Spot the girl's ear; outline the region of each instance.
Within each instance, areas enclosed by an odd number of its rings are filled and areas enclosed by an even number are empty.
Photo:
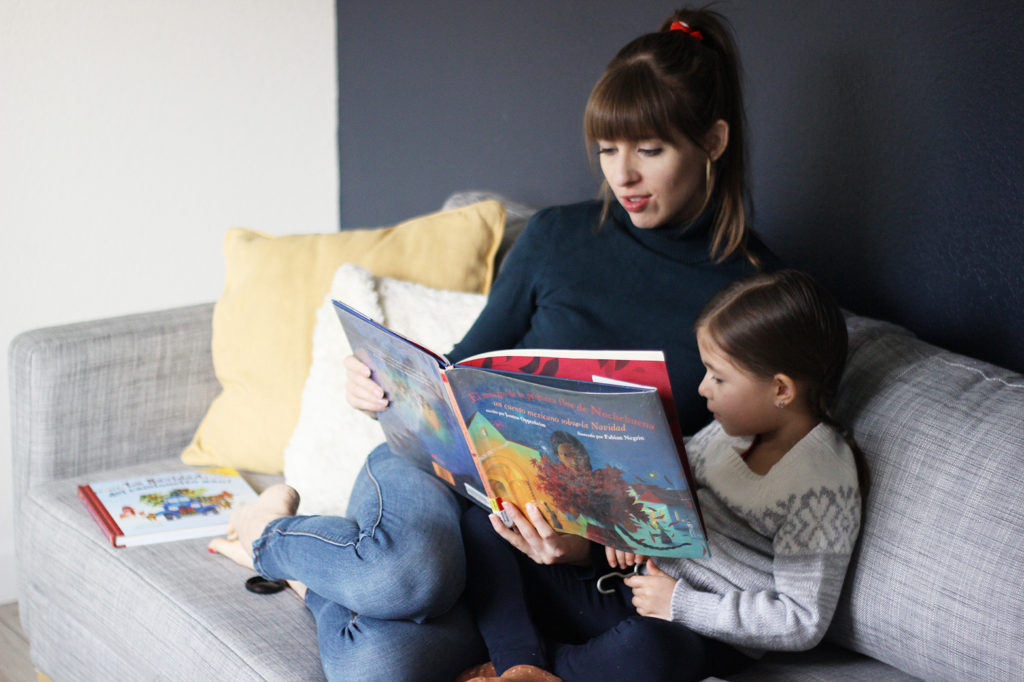
[[[716,162],[724,152],[728,144],[729,138],[729,125],[724,119],[719,119],[714,122],[709,130],[704,137],[703,144],[704,149],[712,162]]]
[[[796,399],[798,391],[797,383],[788,375],[780,373],[773,376],[772,380],[773,388],[773,397],[776,406],[780,408],[786,407],[792,403]]]

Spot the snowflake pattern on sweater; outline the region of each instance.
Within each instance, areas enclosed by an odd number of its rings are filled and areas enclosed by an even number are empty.
[[[767,516],[774,516],[775,525],[781,529],[775,551],[791,554],[806,552],[824,552],[847,553],[852,551],[852,543],[859,527],[859,513],[854,513],[859,508],[860,500],[856,486],[843,486],[837,489],[821,487],[816,490],[808,490],[801,495],[791,494],[787,500],[778,502],[777,509],[765,511]]]
[[[832,618],[859,530],[861,503],[852,451],[835,429],[822,424],[812,430],[763,476],[751,471],[742,457],[752,439],[729,437],[715,421],[686,443],[708,532],[711,557],[704,559],[657,560],[660,567],[678,580],[672,599],[672,618],[697,632],[730,643],[754,657],[768,650],[799,650],[813,647],[823,637]]]

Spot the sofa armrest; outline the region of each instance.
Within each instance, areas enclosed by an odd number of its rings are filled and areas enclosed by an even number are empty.
[[[219,388],[213,369],[210,346],[213,303],[39,329],[23,333],[12,340],[8,351],[15,509],[20,509],[22,496],[30,487],[43,483],[170,456],[184,448]]]

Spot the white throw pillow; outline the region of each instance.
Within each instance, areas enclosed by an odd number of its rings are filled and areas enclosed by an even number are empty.
[[[344,514],[354,481],[368,453],[385,439],[378,423],[350,406],[345,397],[345,372],[342,360],[352,352],[330,299],[337,299],[425,346],[444,354],[464,335],[478,315],[486,300],[486,295],[434,289],[420,284],[384,277],[376,277],[360,266],[345,263],[336,271],[329,293],[317,312],[313,337],[312,364],[303,391],[300,412],[296,427],[284,452],[284,480],[301,494],[300,514]]]

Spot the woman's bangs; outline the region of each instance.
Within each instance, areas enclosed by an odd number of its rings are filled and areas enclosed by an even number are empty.
[[[593,92],[586,110],[585,121],[585,133],[588,140],[592,142],[599,140],[643,140],[653,138],[672,140],[676,135],[665,112],[664,95],[642,70],[632,69],[628,71],[622,71],[600,82]]]

